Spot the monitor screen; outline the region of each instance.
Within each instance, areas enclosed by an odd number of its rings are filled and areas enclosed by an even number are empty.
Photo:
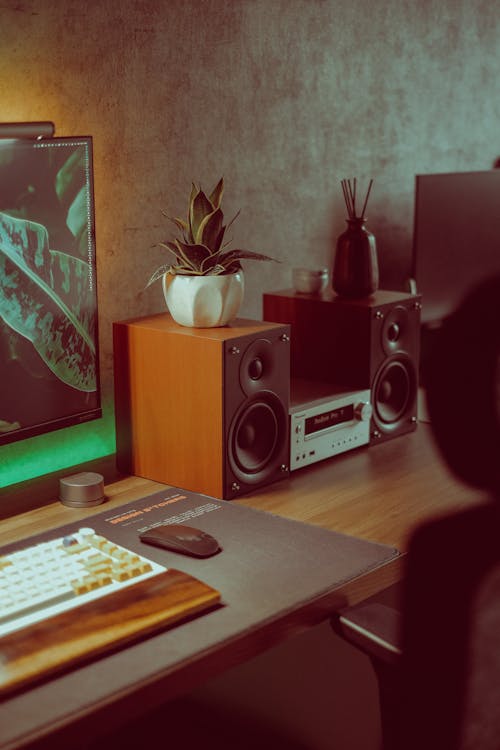
[[[417,175],[415,189],[414,233],[413,252],[413,270],[412,275],[416,282],[417,291],[422,295],[422,323],[437,324],[453,311],[467,292],[484,278],[500,271],[500,169],[486,171],[457,173]]]
[[[101,416],[99,380],[92,145],[92,137],[0,140],[0,445]]]

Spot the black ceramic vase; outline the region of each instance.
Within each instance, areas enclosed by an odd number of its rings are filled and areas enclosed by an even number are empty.
[[[332,276],[332,288],[340,296],[355,298],[369,296],[378,289],[379,278],[376,242],[374,235],[366,229],[364,217],[347,218],[348,228],[338,238],[336,246]]]

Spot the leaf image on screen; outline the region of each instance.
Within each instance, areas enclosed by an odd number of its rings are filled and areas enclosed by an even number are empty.
[[[13,141],[0,146],[0,435],[85,413],[99,406],[97,352],[97,317],[92,186],[88,140],[55,139],[42,144]]]

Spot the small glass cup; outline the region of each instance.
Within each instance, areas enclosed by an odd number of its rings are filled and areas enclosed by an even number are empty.
[[[299,293],[304,294],[319,294],[327,287],[329,274],[327,268],[318,269],[294,268],[292,271],[292,279],[294,290]]]

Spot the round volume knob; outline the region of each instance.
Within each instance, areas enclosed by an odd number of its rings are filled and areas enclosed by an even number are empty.
[[[105,499],[104,490],[104,477],[100,474],[92,472],[80,472],[60,479],[59,484],[59,498],[62,503],[71,507],[84,507],[97,505],[103,503]]]
[[[372,415],[372,405],[368,402],[360,402],[355,406],[354,413],[355,418],[361,421],[369,421]]]

